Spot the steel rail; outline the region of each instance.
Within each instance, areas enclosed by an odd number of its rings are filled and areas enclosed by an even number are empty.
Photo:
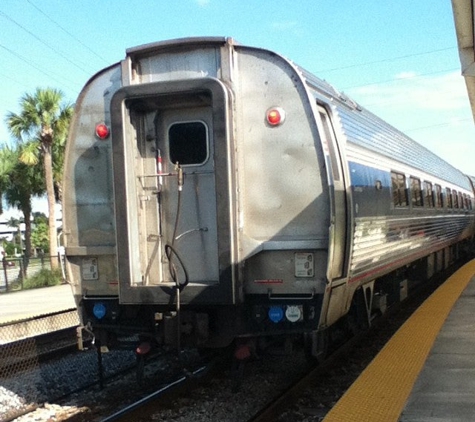
[[[128,418],[131,413],[159,398],[164,394],[179,386],[183,387],[188,382],[194,378],[204,373],[209,367],[209,365],[205,365],[189,373],[182,376],[160,388],[154,392],[142,398],[134,403],[107,417],[100,422],[114,422],[119,421],[123,418]]]
[[[250,418],[247,422],[256,422],[275,421],[288,408],[290,403],[294,403],[298,398],[301,392],[314,383],[318,378],[322,376],[335,366],[338,361],[344,357],[360,342],[368,335],[369,331],[366,331],[353,337],[336,350],[326,359],[312,369],[308,373],[291,385],[269,403],[257,413]]]
[[[258,422],[275,421],[300,397],[300,393],[313,384],[318,378],[322,376],[334,367],[339,361],[345,357],[366,338],[382,329],[383,325],[393,317],[399,313],[403,313],[405,309],[415,307],[405,319],[409,318],[412,314],[421,304],[447,277],[447,275],[453,273],[458,266],[457,264],[436,275],[427,283],[423,283],[414,291],[412,295],[402,302],[392,306],[385,314],[374,320],[369,328],[357,334],[349,339],[334,351],[327,358],[312,369],[308,373],[288,387],[249,419],[248,422]]]

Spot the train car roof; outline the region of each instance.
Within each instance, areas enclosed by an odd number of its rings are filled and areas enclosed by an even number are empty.
[[[330,97],[339,107],[359,114],[360,121],[370,132],[368,136],[351,136],[350,130],[346,133],[348,141],[396,160],[441,178],[449,182],[462,187],[470,188],[468,180],[462,173],[450,164],[369,111],[335,88],[330,84],[311,73],[279,54],[266,49],[243,45],[230,37],[191,37],[186,38],[166,40],[133,47],[126,50],[126,56],[133,58],[171,49],[208,45],[221,45],[228,44],[245,49],[252,49],[271,52],[292,64],[300,72],[308,87],[312,90],[323,93],[325,97]],[[342,123],[344,130],[345,122],[342,118]]]
[[[459,170],[440,157],[399,130],[383,120],[335,88],[330,84],[320,79],[311,73],[297,66],[311,89],[330,97],[339,110],[340,120],[348,141],[367,149],[383,155],[459,186],[470,190],[469,183],[466,176]],[[348,118],[351,113],[359,114],[352,119],[359,120],[360,124],[365,126],[366,135],[362,136],[356,131],[349,130],[351,125]]]

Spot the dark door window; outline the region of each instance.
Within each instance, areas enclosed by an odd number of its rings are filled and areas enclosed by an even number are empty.
[[[207,127],[203,122],[197,121],[191,122],[183,122],[175,123],[170,126],[168,131],[170,159],[173,164],[179,163],[181,165],[197,165],[202,164],[208,159],[208,140]]]

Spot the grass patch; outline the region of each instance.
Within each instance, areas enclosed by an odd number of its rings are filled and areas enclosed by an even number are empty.
[[[61,269],[52,270],[44,268],[32,276],[27,278],[23,282],[23,289],[30,289],[57,285],[61,284],[62,280],[62,274]]]

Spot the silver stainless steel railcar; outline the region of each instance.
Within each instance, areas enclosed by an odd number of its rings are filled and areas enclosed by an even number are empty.
[[[155,344],[189,344],[201,347],[221,347],[238,338],[249,339],[274,335],[305,334],[313,356],[324,350],[326,330],[345,316],[350,325],[369,324],[373,314],[404,298],[412,283],[446,267],[472,239],[474,226],[473,189],[469,178],[326,83],[272,51],[243,46],[228,38],[191,38],[151,44],[129,49],[123,61],[103,70],[90,79],[79,96],[67,146],[64,182],[64,232],[67,272],[84,325],[93,330],[101,345],[110,347],[124,334],[135,333]]]

